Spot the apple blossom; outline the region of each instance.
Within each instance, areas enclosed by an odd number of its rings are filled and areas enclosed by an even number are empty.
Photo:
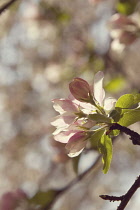
[[[56,129],[53,134],[55,140],[66,144],[66,149],[70,157],[74,157],[78,155],[82,152],[86,145],[88,139],[90,138],[97,128],[101,128],[105,126],[105,123],[111,122],[109,115],[110,112],[114,107],[116,100],[113,98],[105,98],[105,92],[103,88],[103,82],[104,76],[103,72],[99,71],[94,78],[93,91],[88,83],[84,80],[80,78],[76,78],[70,83],[69,87],[71,94],[68,99],[57,99],[53,100],[54,105],[53,106],[56,111],[60,114],[50,123],[57,128]],[[96,120],[93,119],[96,114]],[[98,120],[98,116],[101,118]],[[95,115],[92,117],[90,116]]]
[[[139,34],[139,26],[136,21],[131,18],[133,17],[128,17],[124,15],[120,14],[114,14],[111,18],[108,24],[110,30],[110,34],[113,39],[118,41],[118,43],[126,45],[130,45],[131,44],[138,38]]]

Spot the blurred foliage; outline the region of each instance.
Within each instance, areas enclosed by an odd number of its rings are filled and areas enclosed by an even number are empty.
[[[62,23],[66,23],[65,24],[69,22],[71,18],[71,15],[69,13],[62,9],[60,5],[58,4],[54,5],[56,4],[52,5],[54,4],[51,5],[44,1],[40,1],[40,4],[41,12],[44,16],[44,18],[49,19],[47,20],[52,21],[56,23],[57,21],[59,24],[59,21],[62,25]]]
[[[139,0],[120,0],[116,5],[117,12],[123,14],[128,15],[132,14],[135,10],[137,6],[137,5],[139,2]]]
[[[132,47],[125,49],[125,53],[130,51],[130,57],[126,56],[127,64],[132,59],[134,64],[125,66],[123,62],[124,51],[116,55],[111,51],[111,47],[105,52],[109,57],[96,53],[94,46],[94,38],[91,32],[92,28],[97,29],[97,25],[101,29],[106,16],[106,8],[113,13],[115,7],[120,13],[129,14],[136,8],[138,1],[125,1],[129,5],[125,6],[124,1],[120,1],[116,5],[116,1],[100,1],[99,4],[90,3],[90,1],[80,0],[70,1],[72,0],[41,0],[37,1],[31,0],[27,1],[19,1],[0,16],[0,48],[0,128],[0,175],[1,179],[0,186],[0,195],[11,189],[20,188],[24,189],[33,199],[33,203],[42,204],[50,203],[58,192],[53,190],[45,191],[48,189],[60,188],[67,185],[75,175],[69,160],[66,156],[65,150],[63,145],[54,143],[52,136],[53,129],[50,125],[50,121],[55,114],[52,108],[51,100],[54,98],[61,98],[68,95],[68,84],[73,77],[81,77],[88,80],[92,84],[94,73],[100,70],[104,70],[105,74],[109,79],[106,89],[116,94],[116,98],[122,93],[131,92],[135,89],[139,88],[139,71],[139,65],[136,60],[137,56],[139,61],[139,45]],[[67,194],[56,207],[56,209],[93,209],[104,209],[104,203],[97,199],[97,194],[102,194],[106,191],[122,190],[126,183],[121,184],[124,177],[123,171],[124,167],[132,178],[136,172],[134,161],[139,158],[140,152],[120,141],[120,144],[116,145],[115,150],[116,151],[110,174],[105,179],[99,171],[98,176],[94,173],[91,178],[84,180],[84,184],[75,187],[74,191]],[[83,168],[94,159],[89,156],[86,161],[81,164]],[[74,171],[77,172],[78,166],[78,158],[73,160]],[[97,33],[99,39],[101,34],[105,35],[103,29]],[[133,71],[134,66],[138,67],[138,72]],[[0,5],[4,4],[6,0],[1,0]],[[123,159],[125,150],[127,158]],[[117,179],[117,186],[113,181]],[[116,59],[120,68],[117,68]],[[133,51],[138,46],[135,53]],[[132,73],[134,73],[134,77],[132,79]],[[138,56],[134,55],[137,51]]]
[[[111,79],[108,83],[108,84],[105,85],[105,89],[109,92],[112,93],[116,93],[123,90],[125,88],[126,84],[125,78],[124,77],[116,76],[116,77]]]
[[[34,204],[36,206],[43,206],[41,207],[45,206],[47,209],[47,205],[49,209],[49,207],[52,202],[60,192],[61,191],[51,189],[45,192],[39,191],[29,200],[30,205],[31,204]]]

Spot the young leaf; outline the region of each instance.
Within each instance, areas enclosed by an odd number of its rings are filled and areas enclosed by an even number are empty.
[[[139,93],[137,94],[133,94],[134,98],[134,100],[135,104],[140,102],[140,94]]]
[[[124,113],[122,117],[119,121],[118,123],[123,126],[127,126],[126,127],[130,125],[140,121],[140,110],[131,110],[131,111]]]
[[[118,136],[120,132],[119,130],[112,130],[109,135],[112,136]]]
[[[93,149],[97,149],[98,147],[98,142],[101,138],[105,131],[104,129],[99,129],[101,130],[98,130],[92,135],[90,139],[91,145]]]
[[[102,135],[102,136],[99,142],[98,146],[99,152],[103,155],[102,159],[103,163],[103,172],[106,174],[108,171],[110,167],[110,165],[112,158],[112,142],[111,138],[107,135]]]
[[[119,111],[115,110],[111,110],[113,111],[111,112],[109,117],[110,117],[116,122],[118,122],[121,116],[121,112],[120,107],[119,109],[118,107]]]
[[[124,109],[130,108],[134,105],[140,102],[140,94],[124,94],[126,95],[122,95],[117,101],[115,105],[116,108],[126,108]]]
[[[98,123],[102,123],[100,122],[105,123],[111,123],[111,119],[108,117],[104,115],[100,114],[90,114],[89,116],[89,120],[90,119],[97,122]]]

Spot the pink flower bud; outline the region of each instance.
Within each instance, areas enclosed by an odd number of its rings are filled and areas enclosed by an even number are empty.
[[[75,98],[76,99],[83,102],[83,101],[85,102],[89,102],[91,98],[91,92],[89,84],[84,80],[80,78],[74,78],[74,80],[69,84],[69,88],[71,93]]]

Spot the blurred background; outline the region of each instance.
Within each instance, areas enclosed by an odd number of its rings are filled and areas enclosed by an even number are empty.
[[[53,110],[51,99],[68,97],[69,92],[68,87],[69,82],[75,77],[81,77],[92,84],[95,72],[104,71],[105,75],[105,87],[107,96],[112,96],[116,98],[126,93],[140,92],[140,56],[139,52],[140,46],[140,39],[138,38],[131,43],[114,43],[108,23],[112,15],[118,12],[126,15],[130,15],[139,25],[140,21],[140,8],[139,1],[95,0],[77,0],[73,1],[69,0],[19,0],[7,10],[0,15],[0,129],[0,196],[6,192],[20,188],[24,190],[31,197],[39,190],[46,190],[50,188],[61,188],[67,185],[73,178],[77,176],[73,169],[73,165],[71,159],[67,157],[64,146],[54,141],[51,133],[55,130],[50,124],[52,118],[58,114]],[[132,145],[127,136],[121,135],[116,140],[114,144],[114,150],[113,159],[110,170],[107,175],[102,174],[102,165],[100,164],[89,176],[85,178],[57,200],[53,207],[54,210],[69,210],[73,209],[86,210],[111,210],[117,208],[118,203],[104,201],[99,198],[99,194],[121,195],[125,193],[139,174],[140,168],[139,160],[140,156],[139,147]],[[80,160],[78,171],[80,173],[87,169],[94,161],[98,154],[96,151],[85,151]],[[138,210],[140,206],[139,192],[137,192],[126,209],[130,210],[134,209]],[[130,127],[139,133],[139,125],[138,123]],[[1,0],[0,7],[7,1]]]

